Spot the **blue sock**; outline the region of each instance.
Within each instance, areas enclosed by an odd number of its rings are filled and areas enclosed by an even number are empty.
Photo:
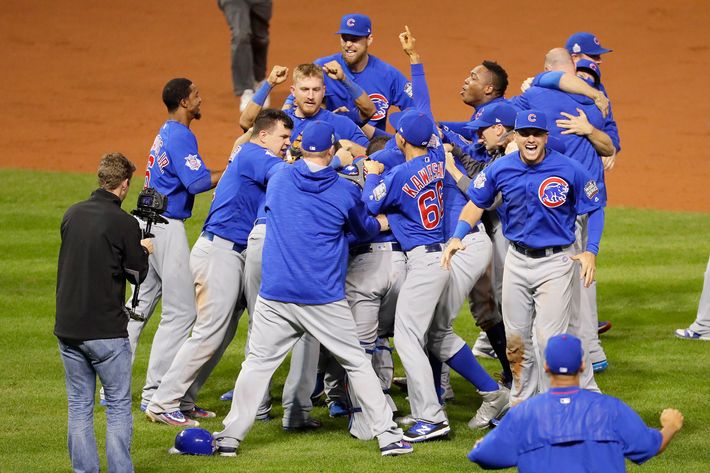
[[[498,383],[494,380],[488,374],[478,362],[469,347],[464,345],[457,353],[446,362],[450,367],[475,386],[480,392],[486,392],[495,391],[499,389]]]
[[[433,356],[429,354],[429,361],[432,369],[433,375],[434,384],[440,404],[443,404],[443,392],[441,388],[441,376],[442,362],[437,359]]]

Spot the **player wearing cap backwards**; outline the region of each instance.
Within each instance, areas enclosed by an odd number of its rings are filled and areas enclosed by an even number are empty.
[[[363,194],[368,198],[368,207],[371,213],[387,212],[392,231],[407,255],[407,274],[398,298],[395,317],[395,345],[406,372],[410,404],[415,423],[404,435],[405,440],[416,442],[447,436],[450,430],[449,424],[438,398],[437,386],[425,349],[463,375],[483,393],[497,392],[495,400],[486,398],[478,413],[495,416],[504,406],[497,406],[498,396],[505,393],[478,364],[465,343],[451,331],[452,316],[450,311],[436,311],[436,307],[449,282],[450,274],[438,265],[445,239],[444,206],[444,156],[443,147],[438,140],[430,108],[428,90],[419,56],[414,48],[414,40],[408,29],[399,36],[404,50],[410,58],[416,108],[403,112],[397,124],[396,143],[407,161],[391,169],[382,176],[383,165],[373,162],[365,162],[368,173]],[[494,413],[491,404],[501,408]]]
[[[348,109],[345,114],[360,126],[371,125],[363,128],[370,137],[373,133],[384,132],[389,108],[394,105],[403,110],[412,106],[411,91],[411,84],[399,70],[368,52],[373,40],[371,20],[368,16],[361,14],[346,14],[341,18],[340,28],[336,34],[340,35],[341,52],[318,59],[314,62],[322,66],[327,74],[325,78],[326,92],[325,105],[328,110]]]
[[[613,397],[580,389],[580,373],[584,368],[582,344],[574,335],[562,334],[550,338],[545,351],[545,372],[549,378],[551,387],[547,392],[526,401],[511,410],[495,429],[478,441],[467,457],[485,469],[499,469],[517,466],[520,473],[549,472],[622,473],[626,471],[625,457],[638,465],[663,452],[674,436],[683,426],[684,416],[676,409],[667,408],[660,415],[661,430],[648,428],[638,414],[622,401]]]
[[[233,337],[244,306],[241,301],[247,241],[268,181],[277,171],[288,165],[281,159],[288,147],[293,123],[285,113],[279,110],[269,109],[262,111],[255,122],[250,141],[236,147],[225,171],[216,188],[211,206],[201,234],[191,251],[190,266],[195,284],[198,315],[190,337],[183,343],[147,407],[146,414],[151,420],[172,425],[198,425],[198,423],[181,415],[181,411],[190,412],[195,408],[193,399],[181,400],[198,378],[206,379],[205,367],[211,370],[216,362],[208,364],[216,355],[217,361]],[[187,398],[197,397],[195,392]]]
[[[386,219],[369,216],[356,187],[341,178],[329,166],[334,154],[334,126],[316,119],[307,125],[302,136],[303,159],[272,177],[266,192],[266,236],[263,251],[263,272],[262,283],[253,318],[249,352],[236,382],[232,408],[224,421],[224,429],[214,434],[218,454],[232,457],[252,426],[258,407],[272,375],[302,334],[309,333],[317,339],[333,354],[347,371],[353,391],[360,401],[373,434],[378,440],[382,456],[412,453],[412,447],[402,440],[402,432],[392,420],[392,413],[381,390],[376,376],[357,339],[351,311],[345,299],[344,286],[348,245],[345,232],[349,231],[360,238],[366,238],[386,227]],[[303,274],[309,277],[309,284],[303,285]]]
[[[498,193],[502,193],[502,202],[497,211],[500,215],[504,234],[511,244],[504,264],[502,304],[507,340],[507,350],[513,374],[511,406],[541,392],[539,359],[532,342],[533,323],[536,331],[537,346],[543,351],[550,337],[573,329],[572,311],[578,302],[580,269],[576,262],[581,263],[581,275],[587,287],[594,279],[597,251],[603,227],[604,215],[599,189],[595,181],[579,163],[546,147],[548,140],[547,116],[541,111],[529,110],[517,113],[515,125],[515,140],[519,150],[500,158],[479,174],[468,189],[469,202],[461,213],[459,226],[474,225],[480,218],[484,209],[492,205]],[[589,237],[585,252],[574,254],[576,216],[589,213]],[[446,268],[457,251],[464,248],[458,230],[442,255],[442,263]],[[587,379],[585,384],[596,389],[591,369],[584,372]]]
[[[291,92],[294,97],[294,107],[284,110],[294,122],[294,127],[291,138],[292,145],[289,154],[292,159],[298,159],[300,152],[300,135],[306,125],[309,121],[316,120],[326,121],[334,127],[336,137],[342,146],[356,156],[364,154],[368,140],[357,125],[345,117],[322,108],[326,90],[323,70],[319,65],[307,63],[297,66],[293,72],[293,83],[291,87]],[[275,66],[264,84],[254,96],[244,112],[240,117],[240,126],[245,130],[249,129],[273,87],[285,82],[289,70],[282,66]]]

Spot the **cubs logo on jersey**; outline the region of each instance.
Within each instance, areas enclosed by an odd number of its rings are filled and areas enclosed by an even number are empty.
[[[540,185],[538,191],[538,195],[539,199],[544,206],[550,208],[555,208],[561,206],[567,201],[567,197],[569,190],[569,185],[565,180],[559,177],[553,176],[545,179]]]
[[[385,96],[379,93],[368,94],[370,99],[376,108],[376,112],[371,118],[371,120],[375,121],[383,119],[386,117],[389,106],[389,102]]]

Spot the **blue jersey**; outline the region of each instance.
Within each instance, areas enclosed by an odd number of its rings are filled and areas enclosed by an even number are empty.
[[[247,244],[248,236],[253,226],[259,208],[264,202],[267,182],[276,171],[288,165],[269,150],[250,142],[239,147],[235,150],[228,166],[215,189],[215,194],[203,229],[233,242],[243,245]]]
[[[580,389],[576,387],[563,388],[553,388],[548,392],[529,399],[510,410],[497,427],[484,437],[482,441],[468,454],[468,458],[485,469],[497,469],[517,466],[520,473],[556,472],[575,473],[622,473],[626,471],[625,457],[639,465],[657,454],[662,442],[662,434],[657,430],[648,428],[637,414],[623,402],[613,397]]]
[[[298,117],[295,113],[296,107],[284,111],[293,119],[294,126],[291,136],[291,143],[300,142],[300,136],[303,130],[308,123],[313,120],[320,120],[328,122],[334,127],[336,139],[343,139],[352,141],[366,148],[369,142],[360,128],[347,118],[324,109],[319,110],[315,115],[308,117]]]
[[[550,71],[539,74],[534,77],[532,84],[534,86],[552,88],[556,90],[560,90],[559,83],[563,73],[558,71]],[[614,118],[611,102],[609,105],[608,116],[606,117],[602,131],[608,134],[612,141],[617,152],[621,152],[620,139],[617,124]],[[608,99],[608,95],[605,88],[601,82],[600,82],[597,87]],[[594,87],[593,83],[589,84]]]
[[[565,154],[580,163],[591,175],[596,181],[599,188],[599,198],[603,206],[606,206],[607,196],[604,178],[604,169],[602,160],[587,137],[572,134],[561,135],[563,128],[557,127],[554,120],[565,118],[559,113],[564,112],[574,115],[578,115],[577,108],[583,109],[590,123],[597,129],[604,129],[604,119],[601,113],[591,100],[584,96],[569,94],[556,90],[533,86],[526,91],[523,95],[512,98],[509,103],[519,110],[537,109],[543,111],[547,116],[551,135],[558,137],[565,144]]]
[[[482,113],[486,106],[502,103],[507,103],[507,99],[501,96],[495,98],[488,102],[479,106],[472,114],[469,122],[439,122],[442,127],[454,132],[471,141],[476,148],[480,152],[479,154],[473,153],[468,150],[465,151],[472,157],[478,159],[480,154],[481,161],[486,161],[486,151],[484,146],[481,152],[478,143],[477,135],[465,126],[470,122],[474,120]]]
[[[260,295],[266,299],[299,304],[324,304],[345,299],[345,280],[348,257],[348,244],[345,232],[351,232],[356,238],[366,239],[379,232],[380,226],[375,218],[368,215],[359,190],[351,182],[339,177],[333,168],[328,167],[312,173],[304,159],[299,161],[274,175],[267,188],[266,199],[267,224],[263,252],[262,277]]]
[[[352,81],[357,84],[366,92],[376,108],[376,112],[370,119],[369,124],[382,130],[386,129],[386,121],[389,108],[394,105],[403,110],[412,106],[412,98],[411,85],[404,75],[392,66],[372,55],[368,55],[368,63],[362,71],[355,73],[350,70],[340,54],[336,54],[315,60],[315,64],[322,65],[334,60],[340,63],[345,75]],[[347,116],[360,126],[364,124],[353,99],[341,81],[335,80],[325,75],[326,95],[325,103],[328,110],[334,110],[342,106],[347,107],[349,111]]]
[[[173,120],[168,120],[161,128],[152,145],[145,177],[145,187],[152,187],[160,193],[168,197],[168,206],[163,216],[176,219],[190,218],[194,202],[194,195],[189,192],[187,188],[193,183],[210,175],[210,171],[206,168],[198,152],[197,140],[191,130],[183,124]]]
[[[505,237],[511,241],[533,249],[571,245],[575,240],[575,221],[577,216],[601,208],[600,191],[595,181],[579,163],[547,147],[546,154],[541,163],[531,166],[523,162],[517,151],[500,158],[476,176],[469,186],[468,197],[480,208],[487,208],[492,205],[498,192],[502,192],[502,202],[497,211],[500,217]]]

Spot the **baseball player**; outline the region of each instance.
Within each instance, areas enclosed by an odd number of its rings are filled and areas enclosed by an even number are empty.
[[[539,349],[543,352],[548,339],[553,335],[578,330],[571,312],[578,302],[580,270],[576,262],[581,263],[581,275],[587,287],[593,281],[599,242],[603,228],[604,216],[600,187],[580,163],[546,147],[548,136],[547,116],[541,111],[530,110],[517,113],[515,124],[515,140],[519,150],[500,158],[479,174],[468,189],[469,202],[461,213],[459,224],[463,229],[479,221],[484,208],[491,206],[498,193],[502,193],[502,202],[497,211],[501,217],[504,235],[512,243],[506,257],[503,278],[503,314],[507,339],[507,350],[513,374],[511,406],[533,396],[541,390],[539,354],[534,353],[532,339],[533,322]],[[589,213],[589,237],[585,252],[574,254],[576,216]],[[458,230],[443,253],[442,264],[448,268],[452,256],[463,247]],[[591,369],[585,369],[582,384],[592,390],[597,390]]]
[[[445,177],[443,147],[437,139],[429,103],[429,95],[422,67],[414,47],[414,39],[407,28],[399,37],[412,65],[413,94],[416,99],[416,110],[404,111],[399,118],[395,138],[398,147],[405,156],[406,162],[393,168],[382,176],[383,166],[373,162],[364,163],[368,171],[364,193],[368,199],[368,208],[372,214],[387,211],[392,230],[407,256],[407,274],[398,298],[395,319],[395,345],[406,371],[410,404],[416,423],[405,432],[405,440],[419,442],[446,436],[451,430],[439,400],[436,382],[425,349],[429,349],[439,360],[444,361],[478,387],[481,392],[499,392],[496,396],[504,395],[504,391],[481,368],[464,342],[451,331],[451,311],[447,308],[436,312],[437,305],[449,282],[450,274],[438,265],[445,235],[443,186]],[[489,411],[493,400],[486,398],[478,412],[482,415]]]
[[[368,16],[361,14],[346,14],[341,18],[340,28],[336,34],[340,35],[341,52],[333,55],[317,59],[315,63],[322,66],[327,74],[325,78],[326,93],[325,104],[328,110],[348,110],[343,113],[360,126],[369,125],[363,128],[369,137],[384,132],[389,108],[393,105],[403,110],[412,106],[411,84],[400,71],[368,52],[373,40],[371,20]]]
[[[676,329],[675,336],[682,339],[695,340],[701,340],[710,341],[710,258],[704,277],[704,283],[702,292],[700,298],[696,320],[686,329]]]
[[[622,473],[626,471],[625,458],[640,464],[663,452],[683,424],[683,415],[676,409],[665,409],[660,416],[661,427],[660,431],[646,427],[640,416],[620,400],[601,394],[580,389],[579,374],[584,366],[580,339],[564,333],[551,338],[545,351],[545,370],[550,379],[551,388],[547,392],[525,402],[510,411],[497,428],[476,443],[468,458],[485,469],[499,469],[517,466],[519,472],[601,472]]]
[[[319,120],[326,121],[332,124],[336,131],[336,135],[341,145],[355,156],[364,155],[368,141],[366,137],[358,127],[350,119],[321,108],[325,95],[324,75],[321,67],[314,64],[301,64],[294,69],[291,91],[294,97],[294,107],[285,110],[294,122],[294,128],[292,136],[292,153],[297,157],[300,141],[299,136],[307,123],[312,120]],[[284,67],[276,66],[272,72],[279,77],[279,81],[273,81],[269,79],[255,95],[240,118],[240,126],[246,130],[251,127],[254,118],[262,108],[264,101],[274,86],[284,82],[288,70]]]
[[[221,177],[222,171],[211,171],[206,168],[199,153],[195,136],[190,129],[191,122],[201,117],[201,99],[198,87],[188,79],[178,78],[169,81],[164,87],[162,97],[168,111],[168,119],[161,128],[152,145],[145,176],[145,187],[151,187],[168,197],[167,209],[164,214],[169,224],[156,223],[153,227],[155,251],[149,259],[150,267],[148,275],[140,288],[139,301],[136,312],[149,319],[162,296],[162,309],[161,320],[153,340],[145,384],[142,393],[141,409],[144,410],[172,362],[179,348],[186,339],[196,318],[195,297],[192,277],[189,270],[189,258],[190,252],[183,222],[191,216],[195,195],[213,188]],[[138,340],[146,322],[131,319],[128,325],[128,332],[134,359]],[[196,407],[189,414],[198,418],[208,414]]]
[[[194,420],[186,419],[182,413],[193,411],[194,404],[181,404],[180,400],[195,381],[200,371],[222,346],[226,347],[233,337],[239,319],[244,308],[242,297],[243,277],[248,235],[256,218],[259,203],[265,192],[267,182],[275,172],[288,165],[282,159],[288,147],[293,123],[284,112],[271,109],[262,110],[255,122],[249,142],[235,148],[227,168],[216,188],[211,206],[201,234],[191,252],[190,265],[195,283],[198,316],[190,336],[180,348],[147,407],[146,414],[151,420],[172,425],[198,425]]]
[[[267,388],[270,377],[303,333],[310,333],[332,352],[346,370],[355,394],[361,402],[383,456],[412,453],[412,447],[402,440],[402,432],[392,420],[392,412],[385,399],[371,365],[357,339],[352,314],[345,299],[344,286],[347,255],[346,229],[361,239],[368,238],[387,226],[386,219],[377,219],[367,214],[359,192],[351,183],[341,179],[329,165],[334,154],[335,130],[331,124],[315,119],[303,129],[302,139],[303,159],[271,179],[266,193],[266,236],[263,251],[263,268],[262,283],[253,318],[249,354],[243,365],[235,385],[232,407],[224,422],[224,430],[215,433],[218,454],[232,457],[253,423],[259,402]],[[302,285],[302,274],[307,274],[311,284]]]

